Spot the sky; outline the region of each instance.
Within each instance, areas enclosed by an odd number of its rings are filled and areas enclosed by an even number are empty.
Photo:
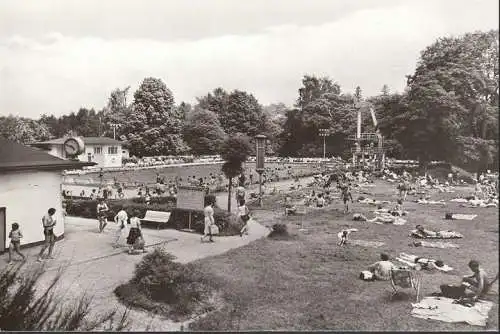
[[[182,102],[195,103],[198,96],[205,95],[218,86],[230,91],[236,89],[249,91],[264,105],[281,102],[291,106],[296,101],[303,74],[327,76],[339,84],[344,92],[352,92],[359,84],[365,96],[377,95],[386,83],[392,92],[403,91],[406,82],[405,75],[413,73],[421,51],[440,37],[457,35],[478,30],[499,29],[499,0],[182,0],[0,0],[0,114],[37,118],[42,114],[65,115],[82,107],[100,109],[106,104],[112,90],[129,86],[134,92],[145,77],[161,78],[172,92],[176,103]]]

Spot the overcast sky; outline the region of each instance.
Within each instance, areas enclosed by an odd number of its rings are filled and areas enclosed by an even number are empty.
[[[294,102],[304,74],[327,75],[340,84],[344,91],[353,91],[358,84],[366,95],[378,94],[383,84],[389,85],[391,91],[403,91],[405,84],[405,76],[413,72],[421,50],[438,38],[478,30],[497,29],[499,24],[499,0],[190,0],[0,0],[0,115],[10,114],[37,118],[43,113],[60,115],[86,107],[103,108],[113,88],[130,86],[133,93],[145,76],[160,77],[172,91],[176,102],[195,102],[195,98],[221,86],[227,90],[240,89],[253,93],[262,104],[281,102],[291,106]]]

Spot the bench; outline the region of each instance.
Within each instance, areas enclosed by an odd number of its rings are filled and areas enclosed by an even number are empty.
[[[147,210],[145,215],[143,219],[141,219],[141,223],[157,223],[157,229],[159,229],[162,225],[167,223],[170,217],[171,213],[172,212],[155,211],[151,210]]]

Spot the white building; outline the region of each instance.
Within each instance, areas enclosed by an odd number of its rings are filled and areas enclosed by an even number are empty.
[[[67,169],[78,169],[86,166],[93,165],[93,163],[65,160],[50,155],[40,150],[0,138],[0,252],[4,251],[9,245],[8,233],[11,229],[11,224],[15,222],[19,224],[24,237],[21,241],[21,245],[42,243],[44,239],[41,217],[51,208],[55,208],[57,223],[54,232],[57,237],[62,237],[64,233],[64,218],[62,214],[62,170]]]
[[[123,150],[121,141],[106,137],[81,137],[85,146],[85,152],[77,157],[79,161],[86,162],[95,162],[98,167],[121,167],[122,165]],[[48,151],[46,152],[58,158],[67,159],[63,144],[67,138],[60,138],[32,144],[31,145]]]

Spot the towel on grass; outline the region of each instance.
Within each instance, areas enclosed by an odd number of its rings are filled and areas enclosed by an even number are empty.
[[[474,214],[452,214],[451,219],[454,220],[473,220],[473,219],[478,216]]]
[[[374,241],[356,240],[352,240],[352,239],[348,241],[348,244],[360,246],[371,247],[378,248],[386,244],[383,242]]]
[[[418,230],[413,230],[410,232],[410,236],[417,238],[426,239],[452,239],[463,238],[463,235],[458,232],[452,231],[438,231],[436,235],[434,236],[425,236],[421,234]]]
[[[459,246],[455,244],[447,242],[435,242],[419,241],[415,241],[413,244],[414,246],[419,247],[419,246],[427,248],[439,248],[443,249],[450,248],[459,248]]]
[[[441,297],[425,297],[420,303],[412,304],[413,309],[412,310],[411,315],[418,318],[438,320],[440,321],[452,323],[459,323],[464,322],[471,325],[485,327],[488,318],[488,314],[493,305],[493,302],[487,301],[477,301],[473,307],[468,307],[458,304],[453,304],[454,300],[449,298]]]

